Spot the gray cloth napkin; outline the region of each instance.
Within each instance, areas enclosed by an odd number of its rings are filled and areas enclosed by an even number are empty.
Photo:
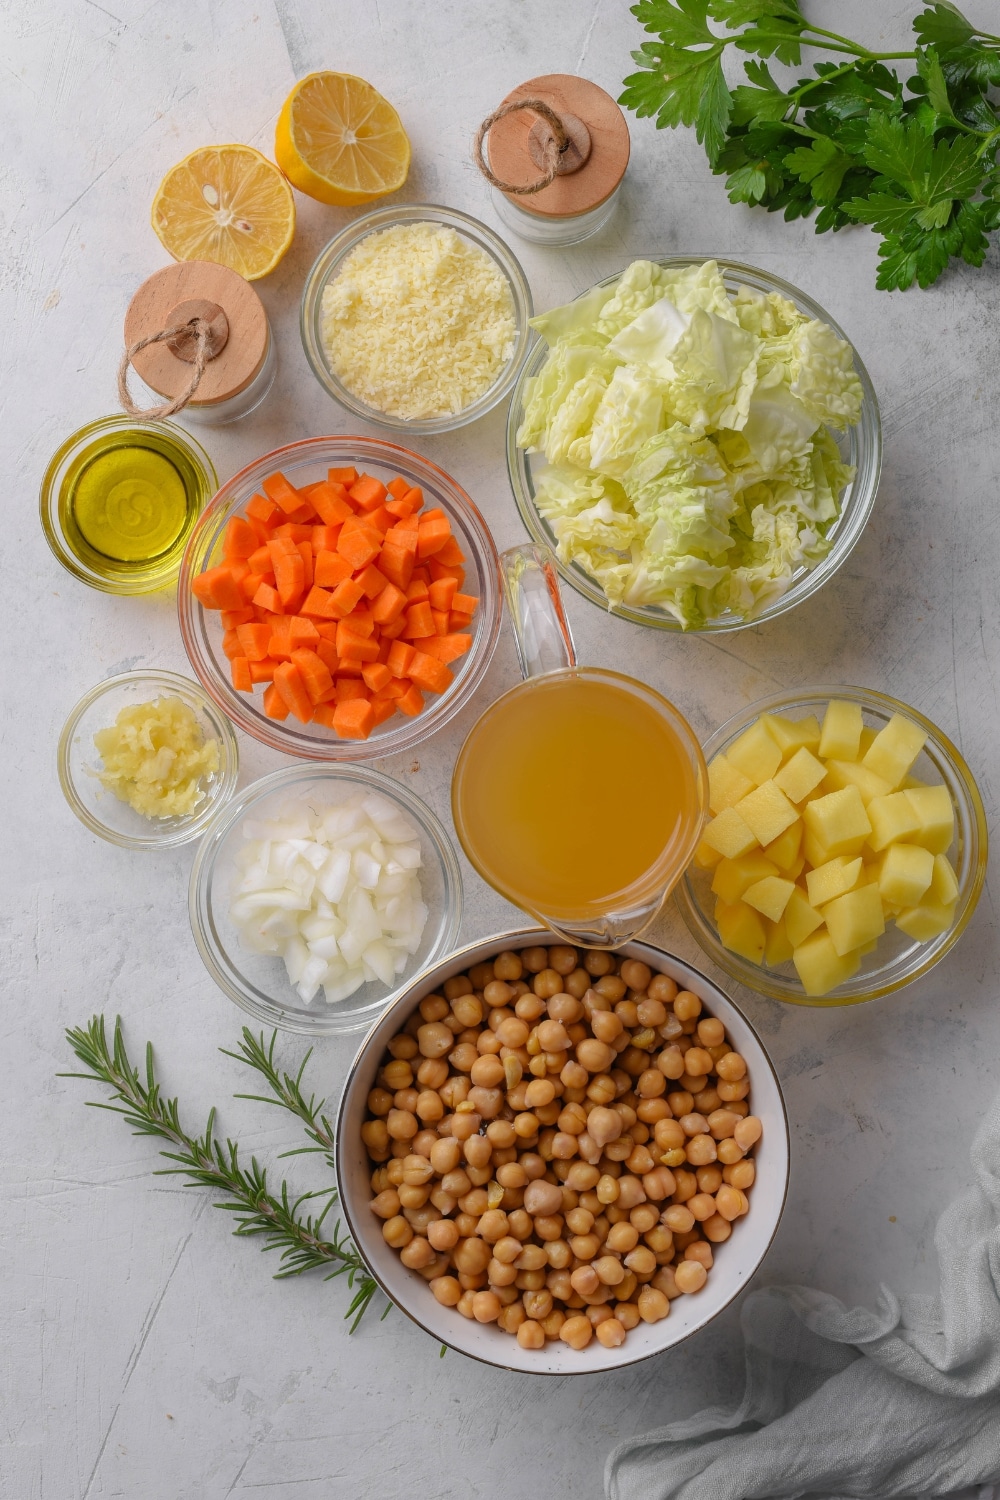
[[[935,1235],[941,1278],[940,1298],[897,1297],[884,1286],[877,1310],[849,1309],[830,1295],[803,1287],[769,1288],[748,1295],[741,1315],[746,1347],[746,1391],[737,1410],[714,1408],[619,1445],[609,1457],[605,1475],[608,1500],[888,1500],[995,1499],[991,1482],[1000,1481],[1000,1099],[996,1100],[971,1147],[976,1183],[941,1215]]]

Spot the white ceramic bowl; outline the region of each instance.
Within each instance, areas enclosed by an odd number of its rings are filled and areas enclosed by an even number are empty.
[[[620,952],[668,975],[703,998],[707,1011],[723,1021],[731,1041],[748,1063],[753,1113],[762,1121],[763,1135],[755,1153],[757,1172],[749,1214],[736,1225],[730,1239],[714,1249],[715,1263],[702,1292],[673,1300],[669,1317],[654,1325],[640,1324],[618,1349],[606,1349],[594,1339],[583,1352],[551,1340],[539,1351],[522,1350],[515,1338],[494,1326],[474,1323],[436,1301],[426,1281],[405,1267],[381,1236],[381,1221],[371,1212],[370,1162],[359,1132],[366,1116],[366,1102],[389,1040],[400,1030],[422,997],[439,989],[444,980],[507,949],[519,949],[552,938],[539,928],[527,928],[492,936],[462,949],[418,975],[384,1013],[366,1037],[347,1077],[336,1124],[336,1162],[341,1204],[353,1241],[385,1295],[403,1312],[439,1342],[486,1363],[514,1371],[556,1375],[591,1374],[627,1366],[676,1346],[713,1320],[747,1286],[771,1244],[784,1207],[789,1169],[789,1142],[786,1112],[778,1079],[757,1033],[733,1003],[701,972],[660,949],[638,940],[624,945]]]

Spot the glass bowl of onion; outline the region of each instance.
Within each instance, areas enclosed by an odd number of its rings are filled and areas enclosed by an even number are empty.
[[[196,854],[190,878],[189,913],[195,944],[210,975],[231,1000],[262,1024],[310,1036],[342,1034],[366,1029],[427,965],[439,962],[455,945],[462,917],[463,890],[456,854],[441,822],[422,800],[395,779],[368,767],[300,764],[266,776],[237,795],[211,824]]]

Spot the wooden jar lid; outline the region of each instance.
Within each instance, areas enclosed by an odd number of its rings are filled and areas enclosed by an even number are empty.
[[[157,332],[198,315],[210,318],[218,352],[209,360],[191,405],[201,408],[221,403],[243,391],[260,371],[268,351],[269,331],[265,309],[253,287],[235,272],[223,266],[207,262],[191,261],[169,265],[151,275],[137,290],[126,313],[124,331],[126,347]],[[136,353],[131,362],[145,384],[165,398],[174,399],[191,380],[191,349],[174,341],[176,352],[166,341],[151,345]]]
[[[556,177],[547,187],[532,195],[505,194],[508,200],[527,212],[543,218],[566,218],[583,214],[599,206],[616,190],[627,168],[631,143],[625,117],[613,98],[597,85],[576,75],[554,74],[531,78],[510,92],[501,103],[505,104],[534,97],[550,105],[557,114],[575,117],[585,126],[590,138],[590,152],[577,170]],[[494,174],[506,182],[519,185],[531,183],[539,178],[537,143],[539,118],[526,110],[505,116],[490,128],[487,141],[489,164]],[[529,142],[534,129],[535,142]]]

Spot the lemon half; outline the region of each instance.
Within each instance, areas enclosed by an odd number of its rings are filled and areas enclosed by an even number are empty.
[[[330,205],[349,205],[365,203],[399,189],[406,180],[410,162],[410,143],[395,109],[368,82],[353,75],[326,71],[310,74],[296,85],[284,103],[276,128],[275,159],[291,183],[306,195]]]
[[[154,199],[151,216],[153,228],[169,253],[178,261],[201,260],[222,264],[253,282],[275,269],[291,245],[295,227],[294,197],[280,170],[254,148],[236,143],[197,149],[165,174]]]

